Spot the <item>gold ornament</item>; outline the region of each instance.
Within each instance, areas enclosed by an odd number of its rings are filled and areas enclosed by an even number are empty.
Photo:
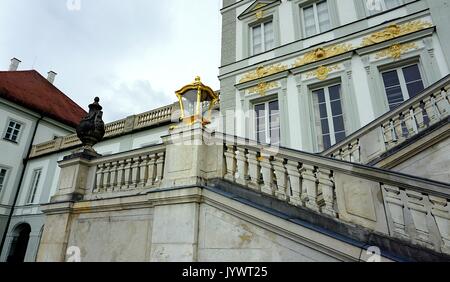
[[[416,43],[408,43],[404,44],[395,44],[388,48],[381,51],[376,54],[376,59],[384,58],[385,57],[389,57],[395,60],[396,60],[400,59],[403,54],[410,50],[414,49],[418,48],[417,47]]]
[[[341,45],[337,45],[323,48],[319,48],[306,54],[303,56],[297,59],[293,66],[293,67],[297,67],[305,65],[314,62],[339,55],[347,52],[352,50],[353,46],[350,44],[339,44]]]
[[[248,92],[250,94],[258,93],[261,96],[265,96],[267,91],[271,89],[273,89],[279,86],[278,82],[261,82],[256,86],[249,89]]]
[[[363,39],[362,46],[367,46],[383,42],[392,39],[408,34],[421,30],[428,28],[432,26],[432,24],[428,22],[424,22],[419,20],[420,21],[415,21],[407,23],[401,25],[395,24],[389,26],[383,30],[375,33]]]
[[[318,67],[315,71],[308,72],[307,74],[307,78],[315,77],[320,80],[326,80],[331,72],[335,70],[339,70],[340,69],[338,65],[333,65],[331,66],[322,66]]]
[[[278,64],[277,65],[273,65],[265,67],[263,66],[256,68],[257,69],[248,73],[247,73],[241,78],[240,83],[242,83],[258,79],[269,76],[270,75],[284,71],[288,68],[284,65]]]

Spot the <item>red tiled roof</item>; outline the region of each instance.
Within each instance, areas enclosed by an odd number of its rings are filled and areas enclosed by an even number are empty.
[[[0,71],[0,97],[27,108],[47,117],[51,118],[74,128],[87,113],[79,106],[35,70],[30,71]]]

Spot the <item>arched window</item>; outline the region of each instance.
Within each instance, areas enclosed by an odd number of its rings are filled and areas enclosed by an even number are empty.
[[[24,223],[16,227],[13,232],[13,237],[10,249],[7,260],[9,262],[24,262],[25,257],[28,245],[31,229],[30,225]]]

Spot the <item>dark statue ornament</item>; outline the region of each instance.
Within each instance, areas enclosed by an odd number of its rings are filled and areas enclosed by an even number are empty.
[[[80,150],[84,153],[89,154],[95,156],[100,156],[93,148],[93,146],[102,140],[105,134],[105,125],[102,119],[103,114],[102,110],[103,108],[99,104],[100,99],[97,96],[94,100],[94,103],[89,105],[89,112],[87,116],[81,120],[76,130],[78,138],[81,140],[83,148]]]

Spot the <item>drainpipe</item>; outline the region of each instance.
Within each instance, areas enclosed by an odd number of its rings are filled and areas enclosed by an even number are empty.
[[[6,225],[5,231],[2,237],[2,239],[0,245],[0,255],[2,254],[8,231],[12,218],[14,211],[20,192],[20,188],[21,188],[25,173],[29,158],[37,131],[39,124],[42,120],[44,117],[41,115],[39,119],[38,119],[34,128],[34,129],[31,141],[26,155],[24,159],[22,160],[23,164],[23,169],[22,169],[20,178],[18,186],[16,190],[16,192],[13,203],[12,204],[11,209]]]

